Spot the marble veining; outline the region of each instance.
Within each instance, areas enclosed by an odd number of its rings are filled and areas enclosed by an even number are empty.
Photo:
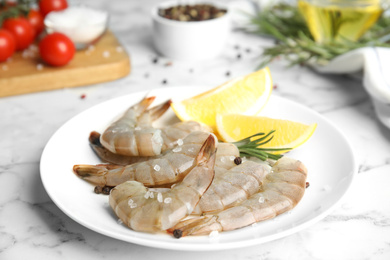
[[[390,174],[390,130],[377,121],[371,101],[358,78],[344,75],[324,75],[305,67],[286,68],[284,60],[276,60],[269,65],[274,81],[274,94],[296,101],[315,110],[335,124],[351,143],[355,154],[359,172],[349,192],[332,212],[320,221],[295,234],[256,246],[212,252],[186,252],[151,248],[120,241],[95,232],[79,224],[63,213],[52,201],[44,189],[39,172],[40,157],[46,144],[55,131],[68,120],[84,110],[109,99],[136,92],[176,86],[213,86],[232,78],[251,72],[259,65],[259,58],[265,46],[272,44],[271,40],[247,34],[239,30],[234,30],[222,54],[216,59],[206,62],[181,62],[162,57],[154,50],[151,39],[150,8],[161,1],[155,0],[133,1],[121,0],[105,1],[85,0],[79,2],[108,10],[110,14],[110,28],[117,36],[131,57],[132,71],[127,77],[111,82],[82,87],[0,98],[0,148],[0,260],[27,259],[95,259],[213,259],[217,260],[250,259],[316,259],[320,260],[333,259],[390,259]],[[313,186],[309,188],[325,188]]]

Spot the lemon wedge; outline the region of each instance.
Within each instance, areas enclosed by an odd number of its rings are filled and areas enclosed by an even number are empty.
[[[205,124],[216,130],[216,115],[221,114],[236,113],[238,114],[253,115],[257,114],[266,104],[271,94],[273,87],[271,74],[269,68],[264,68],[239,78],[228,81],[217,87],[193,97],[179,102],[174,102],[170,105],[176,115],[183,121],[194,120]]]
[[[289,148],[293,149],[305,143],[313,134],[318,124],[315,123],[308,125],[293,121],[257,116],[248,116],[237,114],[227,114],[223,115],[217,115],[216,120],[217,132],[224,142],[235,142],[243,139],[260,132],[268,133],[272,130],[275,130],[273,139],[260,147],[264,148],[275,148],[280,149]],[[272,152],[276,154],[285,152],[288,150]]]

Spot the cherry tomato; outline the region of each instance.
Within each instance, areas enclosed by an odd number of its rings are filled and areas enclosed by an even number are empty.
[[[33,27],[35,31],[35,36],[39,35],[41,33],[44,28],[44,20],[42,15],[39,11],[34,9],[30,9],[29,13],[27,17],[28,20]]]
[[[8,31],[4,29],[0,29],[0,62],[6,61],[8,58],[12,56],[15,51],[16,45],[15,39],[14,38],[12,34]]]
[[[33,41],[35,37],[35,32],[32,26],[25,17],[18,17],[16,18],[9,18],[5,20],[3,24],[3,28],[7,30],[14,36],[16,43],[16,50],[22,50],[28,47]]]
[[[66,0],[40,0],[39,3],[39,7],[40,11],[44,18],[49,12],[53,11],[57,11],[65,9],[68,7],[68,4]]]
[[[43,38],[39,44],[39,49],[41,58],[48,64],[54,66],[61,66],[66,64],[71,61],[75,53],[75,47],[73,42],[65,35],[61,33],[54,33],[47,35]]]

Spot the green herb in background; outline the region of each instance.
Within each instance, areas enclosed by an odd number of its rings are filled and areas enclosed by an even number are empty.
[[[259,67],[264,67],[276,57],[281,57],[289,62],[289,66],[310,64],[321,65],[326,65],[329,61],[337,56],[358,48],[369,46],[373,46],[390,47],[390,17],[383,15],[374,26],[363,35],[359,41],[355,42],[347,40],[340,43],[324,44],[320,44],[315,42],[311,35],[303,17],[300,13],[297,6],[282,3],[270,7],[262,11],[257,15],[251,18],[251,23],[258,29],[250,32],[273,37],[277,40],[275,46],[264,49],[263,58]]]
[[[37,0],[18,0],[14,2],[12,2],[5,0],[0,0],[0,28],[3,22],[3,21],[9,18],[17,17],[22,16],[27,17],[32,5],[37,3]]]

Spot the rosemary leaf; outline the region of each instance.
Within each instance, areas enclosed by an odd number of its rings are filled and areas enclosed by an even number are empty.
[[[251,22],[257,29],[251,32],[262,36],[266,35],[275,38],[277,41],[275,45],[264,49],[263,56],[259,68],[266,66],[269,62],[278,57],[282,57],[289,62],[288,66],[311,64],[324,65],[337,56],[358,48],[367,46],[390,47],[390,17],[382,15],[376,23],[356,42],[347,40],[340,42],[329,44],[322,44],[316,43],[311,35],[302,15],[300,13],[297,6],[284,3],[279,3],[264,10],[251,18]]]
[[[268,159],[278,160],[283,156],[280,154],[274,154],[269,152],[283,151],[287,151],[292,149],[290,148],[265,148],[261,146],[269,142],[273,139],[273,135],[276,130],[272,130],[266,134],[264,133],[258,133],[248,137],[236,142],[232,142],[238,147],[241,156],[245,156],[254,157],[258,158],[264,161]]]

